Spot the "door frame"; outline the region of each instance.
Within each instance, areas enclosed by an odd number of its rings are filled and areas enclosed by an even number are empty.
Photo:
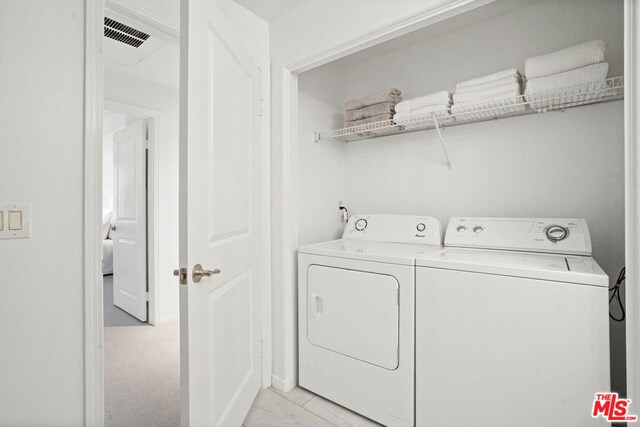
[[[297,276],[296,257],[299,233],[298,214],[298,168],[297,145],[308,141],[298,141],[298,75],[343,57],[398,37],[492,2],[494,0],[453,0],[447,4],[383,26],[357,38],[324,50],[300,60],[273,64],[274,75],[281,80],[280,96],[282,101],[282,116],[280,121],[282,146],[280,152],[273,154],[278,156],[282,174],[281,180],[275,183],[274,194],[281,194],[280,204],[274,209],[274,219],[281,229],[281,239],[274,239],[274,274],[281,274],[281,301],[284,315],[283,340],[284,378],[272,376],[272,385],[282,391],[289,391],[297,385],[297,329],[296,296]],[[638,101],[633,95],[640,95],[638,84],[640,77],[640,48],[632,38],[640,29],[640,7],[632,0],[625,0],[625,29],[624,34],[625,56],[625,173],[626,179],[625,188],[626,292],[627,397],[636,400],[640,400],[640,360],[634,361],[640,357],[640,294],[637,285],[640,281],[640,149],[637,144],[640,133],[640,121]]]
[[[101,259],[102,249],[101,227],[102,209],[102,114],[107,103],[104,99],[103,40],[103,20],[106,0],[84,0],[85,7],[84,22],[84,85],[83,202],[84,212],[83,216],[84,344],[84,420],[86,426],[104,426],[104,349],[102,271]],[[261,287],[262,297],[261,306],[263,351],[262,364],[262,383],[264,388],[271,385],[272,362],[271,259],[271,158],[270,135],[270,97],[269,64],[255,64],[260,70],[262,109],[260,136],[261,190],[263,200],[261,218]],[[118,103],[121,107],[132,108],[135,115],[156,112],[142,107]],[[155,20],[130,10],[129,17],[142,19],[148,23]],[[155,205],[159,199],[155,192],[159,187],[154,186],[154,212],[159,212]],[[159,170],[155,163],[159,156],[154,156],[154,180]],[[158,120],[156,116],[153,128],[156,136]],[[153,237],[155,243],[160,240],[154,229]],[[163,23],[158,22],[156,28],[163,28]],[[170,33],[176,39],[180,34]],[[176,287],[180,283],[176,277]]]
[[[160,274],[160,268],[158,260],[161,245],[159,220],[160,210],[159,202],[160,198],[159,189],[160,177],[158,137],[160,133],[160,112],[151,108],[104,99],[103,109],[147,120],[148,137],[147,160],[145,173],[147,181],[146,198],[146,222],[147,226],[146,239],[148,298],[149,305],[147,322],[151,325],[157,325],[161,321],[159,298],[160,293],[158,281]]]
[[[625,82],[624,93],[625,159],[625,225],[626,307],[627,315],[625,324],[626,334],[627,397],[634,401],[634,414],[638,413],[638,400],[640,400],[640,332],[640,293],[638,287],[640,280],[640,149],[639,145],[640,131],[639,103],[640,89],[640,47],[638,34],[640,30],[640,7],[636,0],[625,0],[624,7],[624,78]]]

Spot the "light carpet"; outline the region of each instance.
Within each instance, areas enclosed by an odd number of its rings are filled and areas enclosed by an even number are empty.
[[[179,322],[175,321],[156,326],[151,326],[136,319],[113,305],[113,287],[112,276],[106,276],[104,280],[105,322],[104,334],[105,376],[105,423],[106,427],[117,426],[180,426],[180,369],[179,346]]]

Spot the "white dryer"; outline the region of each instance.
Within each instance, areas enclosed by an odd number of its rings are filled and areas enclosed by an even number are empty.
[[[586,221],[577,219],[451,218],[447,229],[444,248],[417,260],[416,289],[416,424],[421,427],[440,426],[510,427],[582,427],[607,424],[603,419],[591,417],[595,393],[609,391],[609,352],[608,277],[591,257],[591,243]]]
[[[350,217],[342,239],[299,248],[299,385],[387,426],[414,426],[414,325],[415,259],[441,247],[442,227],[437,219],[430,217],[395,215],[367,215]]]

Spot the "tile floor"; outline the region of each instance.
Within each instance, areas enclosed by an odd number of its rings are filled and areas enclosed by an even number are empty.
[[[298,426],[329,427],[336,426],[355,427],[376,426],[380,425],[345,408],[301,388],[298,387],[287,393],[281,392],[273,388],[268,388],[261,391],[256,398],[243,424],[246,427],[265,427]]]

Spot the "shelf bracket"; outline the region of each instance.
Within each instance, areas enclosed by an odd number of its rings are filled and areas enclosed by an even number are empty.
[[[438,122],[437,117],[433,116],[434,123],[439,137],[440,142],[446,161],[447,167],[451,170],[452,167],[451,164],[443,137]]]

